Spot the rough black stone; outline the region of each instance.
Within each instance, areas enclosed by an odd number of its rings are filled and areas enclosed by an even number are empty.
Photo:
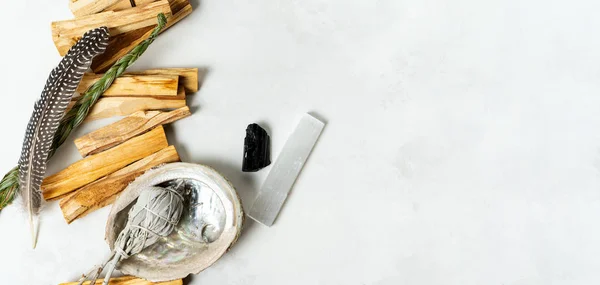
[[[244,172],[255,172],[271,164],[270,153],[270,137],[264,129],[257,124],[250,124],[246,130],[246,135],[244,145],[244,156],[242,170]]]

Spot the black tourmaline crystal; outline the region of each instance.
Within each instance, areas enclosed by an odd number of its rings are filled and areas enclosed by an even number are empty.
[[[257,124],[251,124],[247,127],[244,148],[244,156],[242,168],[243,172],[255,172],[271,164],[270,155],[270,137],[264,129]]]

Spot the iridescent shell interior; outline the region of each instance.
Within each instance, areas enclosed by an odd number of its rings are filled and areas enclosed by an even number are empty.
[[[107,226],[107,240],[111,248],[117,235],[124,227],[127,220],[129,209],[135,202],[141,191],[146,187],[154,185],[166,186],[183,180],[186,191],[184,211],[178,225],[171,234],[137,254],[121,262],[118,267],[123,273],[140,277],[157,282],[183,278],[192,273],[198,273],[218,260],[236,240],[241,230],[243,219],[243,212],[240,201],[234,188],[219,173],[208,167],[194,164],[180,163],[172,163],[147,172],[134,181],[121,195],[113,207]]]

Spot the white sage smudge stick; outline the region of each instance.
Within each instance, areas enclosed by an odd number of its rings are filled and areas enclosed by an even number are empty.
[[[103,285],[107,285],[114,270],[120,260],[129,258],[129,257],[138,253],[157,242],[160,238],[168,236],[179,222],[183,211],[184,196],[187,195],[184,185],[184,180],[180,179],[165,188],[154,186],[143,190],[128,214],[128,220],[124,228],[120,233],[115,243],[114,249],[108,260],[101,265],[82,277],[79,281],[79,285],[83,284],[87,279],[91,280],[90,284],[94,284],[102,271],[107,267],[107,272],[104,280]]]

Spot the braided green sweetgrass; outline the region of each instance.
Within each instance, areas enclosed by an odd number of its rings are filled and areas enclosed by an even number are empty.
[[[10,204],[15,197],[19,189],[19,174],[18,167],[16,167],[6,174],[0,182],[0,210]]]
[[[165,26],[167,21],[165,14],[158,14],[158,24],[151,34],[148,39],[144,40],[126,55],[120,59],[103,75],[101,79],[92,85],[66,114],[62,119],[54,138],[50,153],[49,152],[48,159],[53,156],[58,147],[65,142],[73,130],[79,126],[84,121],[92,107],[103,93],[111,86],[115,79],[123,74],[127,68],[131,66],[147,49]],[[0,182],[0,211],[13,201],[19,188],[19,180],[18,182],[19,172],[18,167],[16,167],[6,174]]]

